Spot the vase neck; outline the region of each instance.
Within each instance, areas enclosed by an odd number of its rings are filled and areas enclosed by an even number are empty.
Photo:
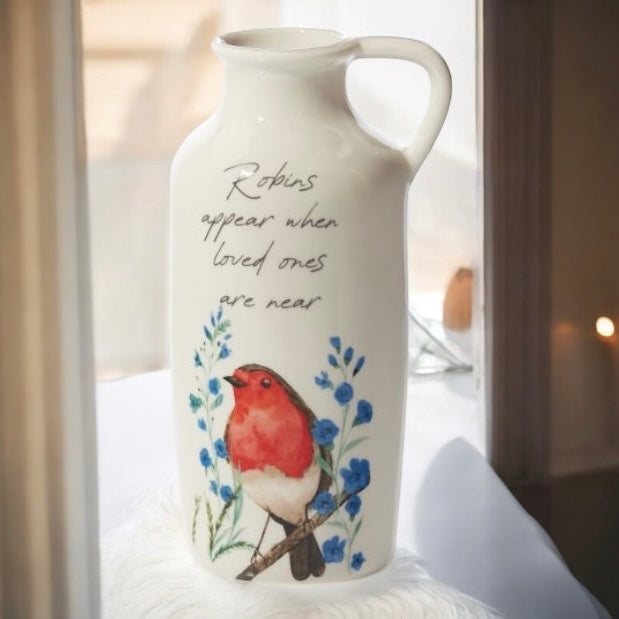
[[[237,67],[226,70],[224,96],[222,110],[237,113],[241,110],[248,110],[259,115],[263,113],[293,115],[322,111],[328,108],[347,108],[344,68],[337,68],[327,72],[293,72],[271,71],[267,69],[257,70],[251,67]]]
[[[226,68],[226,86],[222,110],[237,113],[243,110],[250,110],[254,113],[303,114],[330,107],[347,107],[345,80],[347,67],[354,53],[354,42],[343,38],[340,34],[331,31],[290,28],[276,28],[233,33],[216,39],[212,47]]]

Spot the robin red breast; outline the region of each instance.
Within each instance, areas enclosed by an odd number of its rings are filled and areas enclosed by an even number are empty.
[[[315,462],[318,454],[331,466],[330,452],[315,441],[312,435],[312,427],[317,418],[293,388],[275,371],[255,363],[237,367],[232,376],[223,377],[233,386],[235,403],[227,424],[224,438],[231,464],[240,471],[243,491],[269,514],[256,549],[257,554],[270,518],[283,525],[286,536],[307,519],[308,506],[319,492],[328,490],[332,478]],[[304,580],[310,576],[321,576],[325,569],[325,562],[313,532],[299,542],[289,553],[291,570],[295,579]]]

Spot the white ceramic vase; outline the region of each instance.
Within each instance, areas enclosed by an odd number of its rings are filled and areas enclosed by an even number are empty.
[[[287,582],[346,581],[384,568],[393,554],[399,490],[407,371],[406,193],[412,178],[431,147],[445,119],[451,92],[450,74],[442,58],[426,44],[406,39],[381,37],[349,39],[328,30],[270,29],[233,33],[217,39],[212,47],[226,68],[226,92],[218,111],[183,142],[173,163],[171,181],[172,360],[180,485],[188,539],[196,558],[208,569],[229,577]],[[431,77],[431,95],[427,114],[413,144],[402,150],[393,149],[365,132],[349,106],[345,85],[346,68],[357,58],[400,58],[421,64]]]

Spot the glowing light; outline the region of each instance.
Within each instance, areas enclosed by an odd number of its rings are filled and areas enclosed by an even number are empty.
[[[596,324],[596,329],[597,333],[603,337],[611,337],[615,332],[615,326],[612,320],[606,316],[602,316],[597,319]]]

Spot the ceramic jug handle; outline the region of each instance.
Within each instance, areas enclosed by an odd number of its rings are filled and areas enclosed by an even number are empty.
[[[404,38],[392,37],[362,37],[356,39],[357,47],[353,60],[367,58],[386,58],[406,60],[419,64],[426,70],[429,75],[431,84],[430,97],[427,111],[415,138],[404,150],[404,154],[414,172],[420,167],[433,145],[444,122],[449,106],[451,95],[451,76],[448,68],[442,56],[431,47],[419,41]]]

